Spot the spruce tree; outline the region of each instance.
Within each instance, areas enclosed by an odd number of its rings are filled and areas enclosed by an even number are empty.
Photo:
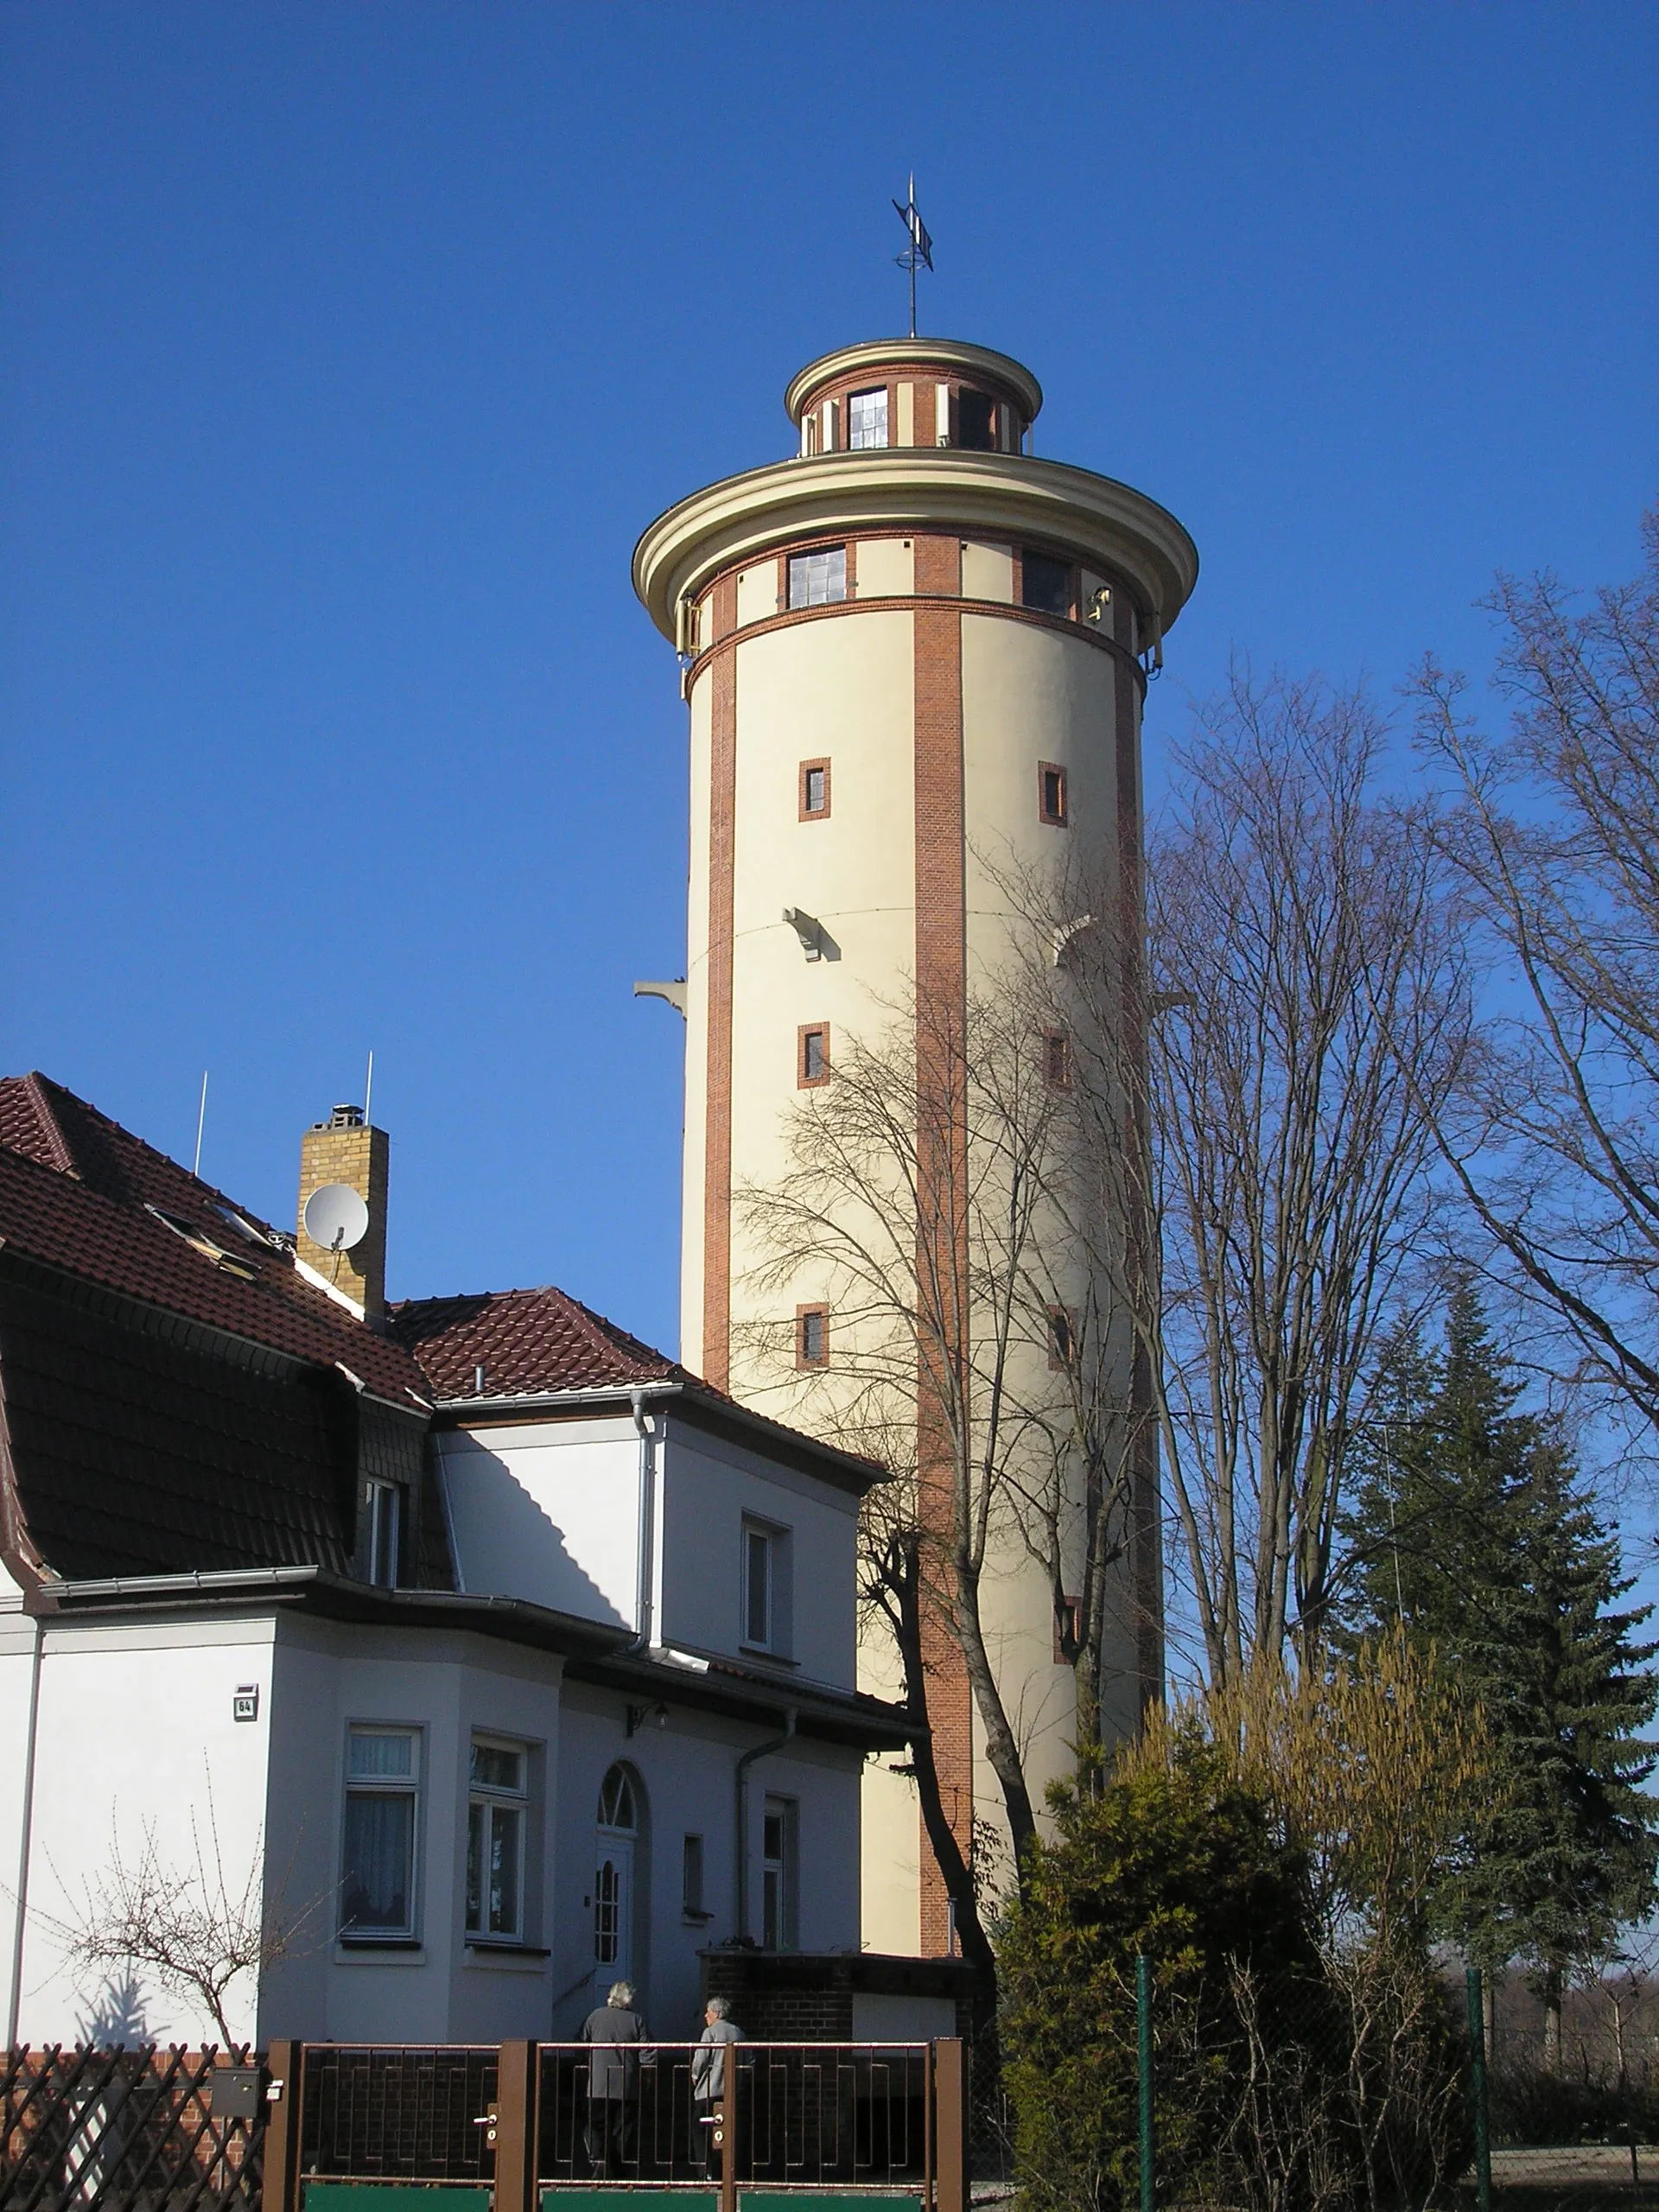
[[[1656,1763],[1641,1732],[1653,1715],[1659,1686],[1645,1664],[1659,1646],[1636,1638],[1651,1608],[1619,1609],[1632,1580],[1623,1573],[1618,1537],[1602,1521],[1564,1440],[1548,1422],[1516,1410],[1519,1388],[1493,1342],[1473,1288],[1465,1284],[1453,1295],[1439,1355],[1409,1334],[1390,1346],[1378,1392],[1384,1416],[1372,1433],[1347,1533],[1350,1552],[1348,1635],[1363,1636],[1399,1618],[1413,1637],[1430,1643],[1485,1716],[1500,1769],[1491,1803],[1442,1885],[1437,1909],[1442,1929],[1490,1969],[1522,1957],[1535,1969],[1546,2005],[1547,2057],[1558,2050],[1560,1994],[1567,1970],[1654,1903],[1657,1805],[1641,1788]]]

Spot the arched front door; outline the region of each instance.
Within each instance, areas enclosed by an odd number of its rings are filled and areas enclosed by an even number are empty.
[[[599,1798],[596,1866],[594,1898],[596,1982],[601,1997],[611,1982],[634,1978],[635,1948],[633,1923],[635,1857],[639,1834],[639,1809],[636,1784],[628,1770],[620,1764],[612,1767],[604,1778]]]

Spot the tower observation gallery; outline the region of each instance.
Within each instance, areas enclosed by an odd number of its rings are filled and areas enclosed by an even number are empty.
[[[1142,912],[1141,712],[1147,680],[1198,576],[1193,541],[1168,512],[1123,483],[1033,453],[1041,388],[1017,360],[969,343],[911,338],[847,346],[802,368],[785,393],[799,444],[793,456],[693,493],[649,526],[633,556],[636,593],[682,661],[691,736],[681,1358],[714,1384],[783,1420],[821,1429],[836,1405],[838,1294],[833,1270],[784,1285],[756,1227],[753,1197],[790,1176],[803,1098],[831,1084],[855,1041],[891,1045],[895,1022],[914,1029],[915,1116],[929,1118],[928,1085],[953,1080],[928,1037],[966,1033],[969,1004],[991,994],[1026,923],[1009,886],[1063,877],[1077,855],[1109,855],[1124,901]],[[1059,1651],[1053,1585],[1018,1540],[1003,1537],[982,1588],[998,1689],[1018,1728],[1034,1797],[1071,1765],[1077,1685]],[[953,1948],[950,1914],[907,1771],[868,1768],[863,1808],[864,1941],[872,1948],[939,1955]],[[1115,1574],[1099,1684],[1104,1725],[1126,1729],[1161,1682],[1160,1517],[1150,1426],[1136,1446],[1128,1544]],[[1001,1800],[961,1649],[935,1622],[926,1656],[932,1742],[948,1820],[965,1847],[977,1821],[1000,1822]],[[879,1624],[865,1632],[860,1673],[868,1688],[903,1694],[898,1662]],[[929,1438],[916,1447],[925,1502]]]

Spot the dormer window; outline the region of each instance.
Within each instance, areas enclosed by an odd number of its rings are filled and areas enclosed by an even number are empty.
[[[850,396],[848,404],[849,446],[851,450],[884,449],[888,444],[888,396],[886,387]]]
[[[957,443],[963,449],[991,451],[996,448],[996,403],[988,395],[963,388],[957,395]]]
[[[401,1487],[395,1483],[372,1482],[366,1485],[367,1523],[367,1580],[375,1587],[391,1590],[398,1586],[401,1529]]]
[[[844,544],[791,556],[788,563],[788,605],[791,610],[843,601],[846,597],[846,555]]]

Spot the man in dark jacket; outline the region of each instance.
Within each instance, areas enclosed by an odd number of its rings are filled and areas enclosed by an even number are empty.
[[[606,2005],[591,2012],[582,2024],[580,2040],[594,2048],[589,2060],[586,2146],[593,2172],[601,2178],[621,2178],[632,2162],[634,2144],[633,2103],[638,2087],[639,2049],[645,2041],[645,2026],[634,2007],[633,1985],[625,1980],[611,1986]]]

